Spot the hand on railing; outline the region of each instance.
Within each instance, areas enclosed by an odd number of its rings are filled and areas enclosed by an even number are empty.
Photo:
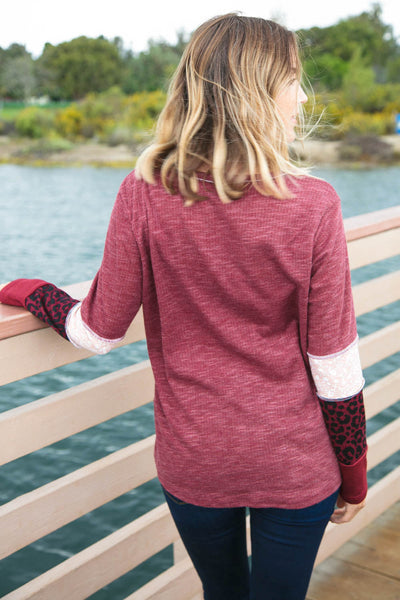
[[[71,308],[77,304],[79,300],[74,299],[65,292],[52,284],[40,279],[27,279],[23,278],[14,280],[0,287],[0,301],[8,305],[23,307],[30,312],[40,320],[51,327],[60,335],[65,339],[69,339],[66,332],[66,321]]]
[[[366,501],[364,500],[358,504],[352,504],[343,500],[339,493],[338,499],[336,503],[337,507],[334,511],[330,519],[331,523],[339,524],[346,523],[352,520],[356,515],[365,505]]]

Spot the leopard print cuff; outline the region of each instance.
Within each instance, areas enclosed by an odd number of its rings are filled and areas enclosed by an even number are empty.
[[[38,288],[25,299],[25,308],[42,321],[54,329],[58,334],[67,339],[65,325],[67,316],[71,308],[79,301],[72,298],[65,292],[52,284],[47,284]]]
[[[336,455],[339,462],[344,465],[353,465],[365,452],[367,447],[366,436],[366,425],[365,412],[363,398],[363,393],[362,391],[349,399],[336,401],[326,401],[319,399],[325,423],[327,429]]]

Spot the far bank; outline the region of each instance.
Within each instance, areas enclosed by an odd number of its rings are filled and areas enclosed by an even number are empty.
[[[0,163],[36,165],[41,166],[81,166],[134,167],[136,158],[143,147],[132,145],[123,144],[111,146],[93,141],[72,144],[61,139],[47,139],[35,140],[0,136]],[[400,164],[400,134],[379,137],[371,136],[360,136],[338,141],[328,141],[316,139],[307,139],[302,142],[298,141],[292,144],[291,150],[294,157],[303,164],[311,166],[332,166],[363,167],[393,164]]]

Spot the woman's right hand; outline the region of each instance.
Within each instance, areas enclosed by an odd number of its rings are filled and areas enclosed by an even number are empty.
[[[346,523],[352,520],[361,509],[365,506],[366,502],[365,500],[358,504],[352,504],[345,501],[342,498],[339,493],[337,503],[337,507],[334,511],[330,519],[331,523],[339,524]]]

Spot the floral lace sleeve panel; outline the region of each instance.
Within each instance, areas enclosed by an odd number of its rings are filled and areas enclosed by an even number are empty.
[[[95,333],[90,328],[83,320],[81,314],[81,303],[74,305],[67,318],[66,329],[68,338],[77,348],[84,348],[96,354],[104,354],[108,352],[119,342],[123,339],[123,337],[111,340],[103,338]]]
[[[360,360],[357,337],[349,346],[341,351],[334,354],[323,356],[316,356],[308,354],[310,366],[318,397],[325,400],[330,400],[350,398],[362,390],[365,382],[363,377]]]

